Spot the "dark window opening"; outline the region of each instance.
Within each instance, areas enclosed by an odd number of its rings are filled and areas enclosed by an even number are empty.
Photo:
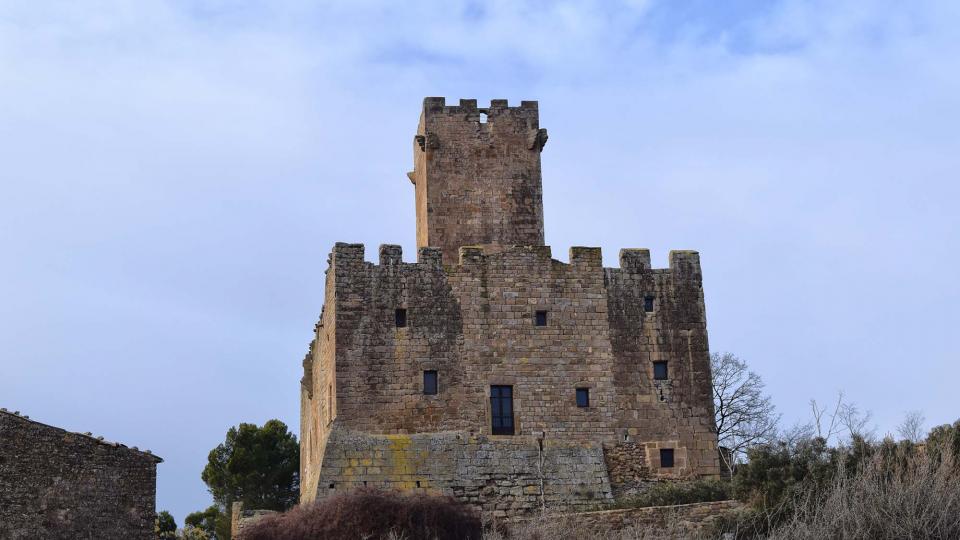
[[[329,485],[329,489],[335,489],[335,483],[330,483]]]
[[[644,299],[644,312],[654,312],[654,296],[646,296]]]
[[[491,413],[492,427],[492,434],[497,435],[514,435],[514,421],[512,391],[512,386],[495,385],[490,388]]]
[[[668,365],[666,361],[657,361],[653,363],[654,371],[654,380],[668,380]]]
[[[576,388],[576,400],[577,406],[582,408],[589,407],[589,388]]]
[[[536,326],[547,326],[547,311],[540,310],[535,312],[535,322]]]
[[[416,487],[419,488],[421,487],[421,481],[417,480],[419,481],[416,481]]]
[[[395,322],[397,328],[402,328],[407,326],[407,314],[406,309],[398,308],[395,312]]]
[[[438,392],[438,373],[434,370],[428,370],[423,372],[423,393],[426,395],[436,395]]]
[[[674,449],[660,449],[660,468],[670,468],[674,467]]]

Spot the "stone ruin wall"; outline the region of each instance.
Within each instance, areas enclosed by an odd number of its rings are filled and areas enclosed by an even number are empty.
[[[672,252],[670,269],[651,269],[646,250],[623,250],[620,268],[603,268],[599,248],[572,248],[569,265],[552,259],[549,246],[496,249],[462,248],[457,265],[444,265],[439,249],[420,248],[417,263],[404,263],[398,246],[381,246],[379,264],[365,263],[362,245],[337,244],[327,276],[327,302],[306,366],[303,400],[303,502],[348,486],[372,485],[434,489],[476,502],[490,512],[528,510],[545,504],[575,506],[607,500],[615,493],[631,493],[650,479],[716,475],[717,463],[699,263],[695,252]],[[489,434],[489,385],[514,385],[517,436],[494,436]],[[534,454],[557,460],[541,495],[540,476],[530,468],[539,463]],[[439,371],[439,395],[422,395],[422,371],[432,369]],[[658,447],[675,447],[676,468],[660,471]],[[652,381],[652,361],[668,360],[671,381]],[[590,387],[590,408],[576,408],[576,387]],[[394,309],[407,308],[407,328],[395,328]],[[547,327],[534,326],[534,311],[548,310]],[[643,312],[643,296],[655,295],[654,313]],[[517,463],[504,478],[498,463]]]
[[[25,417],[0,411],[0,538],[12,540],[101,538],[154,539],[156,466],[161,460],[155,456],[87,435],[70,432],[30,420]]]

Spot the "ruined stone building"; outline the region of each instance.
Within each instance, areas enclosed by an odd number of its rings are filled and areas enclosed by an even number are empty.
[[[364,245],[339,243],[333,247],[325,280],[325,304],[304,364],[301,386],[301,500],[310,501],[361,485],[452,494],[494,516],[516,515],[544,508],[562,510],[591,506],[637,490],[658,479],[716,476],[718,467],[704,301],[698,252],[671,251],[668,268],[652,268],[647,249],[621,249],[618,267],[604,269],[599,248],[571,247],[568,262],[557,261],[544,243],[541,160],[548,133],[539,126],[538,102],[528,100],[513,108],[500,99],[481,109],[473,99],[448,106],[443,98],[425,98],[413,146],[414,170],[407,174],[415,190],[417,262],[404,262],[399,245],[381,245],[378,263],[365,262]]]
[[[0,540],[154,539],[156,468],[162,459],[146,451],[142,451],[86,434],[73,433],[32,420],[26,416],[0,409]]]

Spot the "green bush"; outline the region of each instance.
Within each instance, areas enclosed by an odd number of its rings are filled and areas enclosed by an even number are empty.
[[[731,491],[729,482],[718,480],[705,480],[704,479],[685,482],[659,482],[647,491],[641,494],[627,498],[613,505],[612,508],[632,508],[675,505],[726,500],[731,499]]]

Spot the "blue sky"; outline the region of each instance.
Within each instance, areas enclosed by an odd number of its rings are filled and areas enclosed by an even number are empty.
[[[48,423],[151,449],[167,460],[159,467],[158,507],[182,516],[210,503],[199,476],[208,452],[232,424],[279,418],[298,431],[300,365],[321,307],[326,256],[335,241],[364,242],[370,260],[381,242],[403,244],[407,260],[414,259],[414,193],[404,173],[412,168],[411,142],[423,97],[537,99],[551,139],[543,154],[547,242],[562,261],[571,245],[602,246],[608,267],[621,247],[647,247],[662,267],[671,248],[701,251],[712,351],[735,351],[763,376],[787,423],[809,419],[809,399],[829,400],[839,390],[873,414],[879,433],[891,431],[907,410],[923,409],[930,426],[958,419],[958,315],[960,120],[960,4],[952,0],[729,1],[466,2],[130,1],[5,0],[0,12],[0,404]]]

